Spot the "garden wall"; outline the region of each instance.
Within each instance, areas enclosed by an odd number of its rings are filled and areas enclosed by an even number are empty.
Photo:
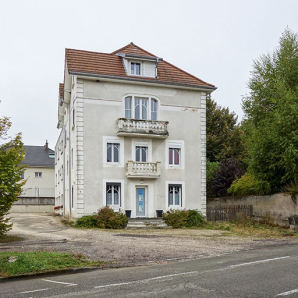
[[[207,206],[212,206],[247,205],[253,205],[253,217],[258,220],[264,219],[280,225],[289,226],[288,217],[294,215],[298,215],[298,206],[293,200],[289,194],[279,193],[277,194],[262,196],[233,197],[217,198],[207,199]]]

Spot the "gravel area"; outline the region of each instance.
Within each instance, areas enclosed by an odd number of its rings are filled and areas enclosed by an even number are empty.
[[[115,261],[120,265],[135,265],[170,262],[188,259],[212,256],[235,252],[241,250],[247,250],[270,245],[279,245],[285,243],[296,241],[298,240],[283,240],[278,239],[268,240],[258,240],[229,236],[228,232],[207,230],[181,230],[172,229],[122,230],[112,231],[93,229],[76,229],[65,225],[61,223],[61,218],[57,216],[24,213],[22,214],[11,214],[14,225],[12,230],[8,234],[19,236],[25,239],[22,241],[12,243],[0,244],[0,251],[48,251],[71,252],[75,254],[81,254],[92,260]]]

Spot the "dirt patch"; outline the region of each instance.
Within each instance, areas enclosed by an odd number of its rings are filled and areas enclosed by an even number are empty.
[[[25,238],[25,240],[17,242],[14,246],[12,243],[0,245],[0,251],[43,251],[70,252],[76,254],[81,254],[92,260],[114,261],[122,265],[129,265],[148,264],[203,257],[225,254],[241,250],[247,250],[263,246],[274,245],[281,243],[285,243],[285,240],[278,240],[254,241],[253,239],[227,236],[227,232],[222,231],[202,230],[177,230],[173,229],[161,230],[125,230],[117,231],[93,229],[76,229],[62,224],[59,217],[36,214],[12,214],[14,223],[13,230],[8,234]],[[293,242],[298,240],[286,240]]]

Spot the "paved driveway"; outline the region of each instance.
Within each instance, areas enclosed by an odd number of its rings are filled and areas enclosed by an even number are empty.
[[[174,229],[160,230],[115,230],[83,229],[77,229],[61,224],[61,217],[38,214],[19,213],[17,214],[11,214],[14,225],[10,234],[24,237],[24,241],[0,245],[0,251],[53,251],[70,252],[76,254],[82,254],[89,258],[94,260],[117,261],[118,264],[127,265],[147,264],[168,262],[189,259],[195,259],[205,257],[230,253],[241,250],[247,250],[266,245],[274,245],[288,242],[288,240],[276,240],[256,241],[247,238],[243,239],[237,237],[225,236],[225,232],[220,231],[200,230],[178,230]]]

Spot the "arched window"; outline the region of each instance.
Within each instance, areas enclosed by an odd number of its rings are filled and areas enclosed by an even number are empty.
[[[158,107],[157,100],[151,97],[147,98],[133,96],[129,96],[125,98],[125,118],[129,118],[143,120],[157,120],[157,111]]]

